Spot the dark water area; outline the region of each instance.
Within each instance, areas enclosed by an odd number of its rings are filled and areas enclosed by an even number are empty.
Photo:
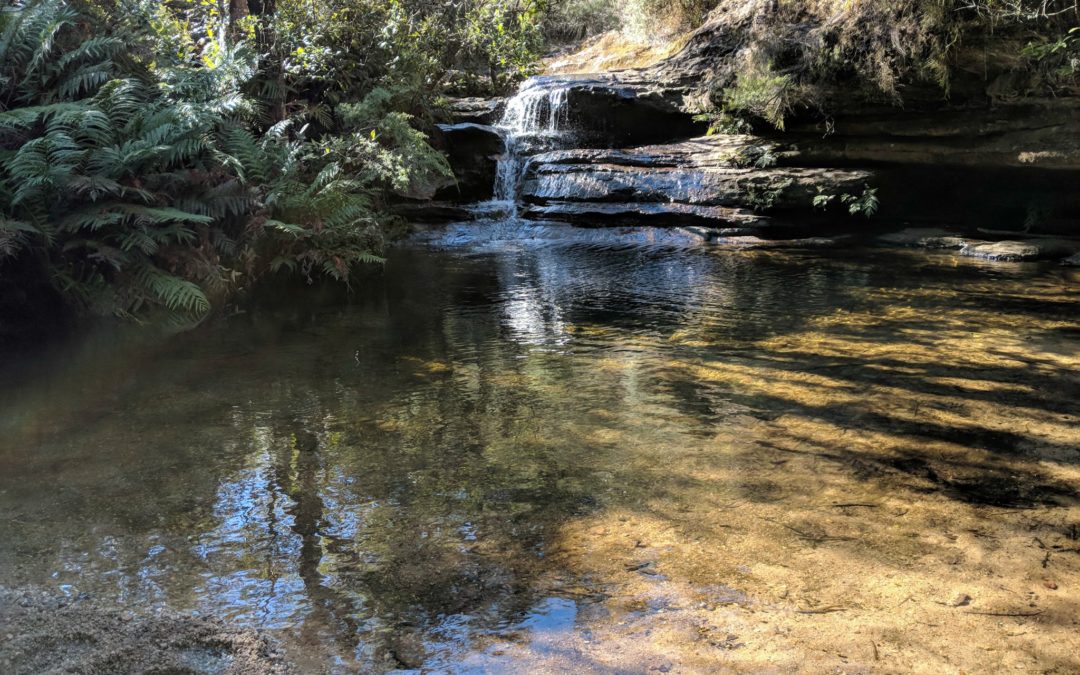
[[[985,655],[974,646],[955,647],[947,630],[915,626],[908,611],[939,626],[958,592],[990,611],[1035,603],[1043,619],[996,658],[1018,667],[1076,667],[1080,543],[1075,541],[1080,515],[1080,274],[1053,266],[988,264],[910,250],[738,251],[702,248],[675,232],[470,225],[421,235],[391,251],[387,264],[347,295],[293,291],[186,336],[153,343],[100,332],[4,364],[0,407],[0,583],[95,597],[143,613],[162,606],[270,630],[303,672],[542,672],[703,672],[720,669],[831,668],[881,657],[889,667],[974,667]],[[966,615],[950,625],[989,645],[1016,628]],[[855,621],[873,631],[874,650],[843,647]],[[1040,599],[1022,599],[1034,583]]]

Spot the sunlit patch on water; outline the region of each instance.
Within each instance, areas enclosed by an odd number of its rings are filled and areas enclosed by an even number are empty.
[[[662,229],[636,226],[592,228],[569,227],[563,223],[521,220],[492,219],[449,224],[417,233],[405,245],[411,248],[421,244],[435,248],[475,253],[516,250],[534,250],[546,247],[581,247],[599,249],[630,249],[642,247],[687,248],[702,246],[702,237],[681,228]]]
[[[678,231],[582,229],[492,222],[433,231],[394,249],[383,273],[345,299],[298,293],[168,343],[135,348],[93,335],[13,369],[0,395],[0,573],[4,585],[39,585],[148,611],[160,605],[272,630],[304,670],[474,672],[660,672],[885,670],[978,671],[988,662],[1028,671],[1080,669],[1080,280],[1077,273],[1050,266],[984,264],[910,251],[768,252],[702,248]]]

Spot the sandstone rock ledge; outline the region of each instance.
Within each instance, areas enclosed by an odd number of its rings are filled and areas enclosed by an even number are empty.
[[[746,136],[710,136],[664,145],[643,146],[622,150],[588,149],[556,150],[531,157],[521,189],[521,199],[528,204],[527,213],[542,217],[569,220],[601,217],[671,222],[676,224],[708,222],[721,227],[766,228],[774,221],[759,214],[764,211],[813,213],[813,198],[819,194],[860,194],[872,182],[872,173],[862,170],[773,166],[779,147]]]
[[[994,241],[968,238],[942,229],[930,228],[911,228],[879,237],[880,242],[892,245],[937,249],[955,250],[958,255],[1002,262],[1024,262],[1044,260],[1061,260],[1065,262],[1080,257],[1080,240],[1038,237],[1025,239],[1014,239]]]

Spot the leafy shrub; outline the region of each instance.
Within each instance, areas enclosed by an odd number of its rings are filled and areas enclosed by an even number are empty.
[[[496,91],[502,90],[510,80],[517,79],[530,75],[538,59],[542,45],[541,21],[542,17],[542,6],[532,1],[520,2],[516,0],[488,0],[474,3],[465,14],[463,44],[466,56],[485,67]]]
[[[847,206],[849,215],[862,215],[869,219],[879,210],[880,204],[876,188],[871,188],[867,186],[860,195],[846,193],[839,195],[839,202]],[[837,200],[837,195],[824,193],[820,191],[813,199],[813,206],[818,209],[826,209]]]
[[[567,44],[579,42],[590,37],[621,28],[623,21],[620,5],[612,0],[557,0],[549,4],[545,13],[542,27],[544,36],[553,44]]]
[[[797,108],[817,108],[828,114],[834,93],[841,90],[848,101],[853,94],[885,102],[902,103],[902,91],[913,86],[936,87],[944,98],[949,95],[961,54],[993,44],[997,50],[1013,50],[1023,58],[1011,60],[1013,71],[988,73],[988,77],[999,80],[1000,95],[1042,94],[1076,88],[1080,48],[1075,28],[1080,22],[1080,6],[1072,0],[852,0],[775,0],[765,3],[751,3],[746,0],[722,0],[712,16],[733,58],[722,60],[708,85],[710,115],[763,119],[780,128],[786,115]],[[997,68],[1010,67],[1008,58]]]
[[[699,26],[705,19],[708,14],[717,4],[717,0],[627,0],[619,3],[622,26],[625,32],[640,40],[648,42],[664,41],[679,33]]]
[[[351,265],[376,260],[386,219],[381,208],[389,191],[406,191],[412,182],[447,173],[446,165],[404,113],[393,109],[385,92],[332,122],[342,133],[325,139],[306,140],[302,119],[285,118],[261,134],[248,125],[260,118],[259,106],[239,90],[258,69],[242,41],[222,47],[214,39],[189,52],[170,52],[151,68],[129,58],[122,36],[103,36],[96,21],[62,0],[44,0],[2,16],[0,99],[9,102],[0,113],[0,275],[32,266],[70,301],[94,312],[138,319],[162,314],[176,323],[189,324],[208,314],[212,302],[278,268],[348,280]]]

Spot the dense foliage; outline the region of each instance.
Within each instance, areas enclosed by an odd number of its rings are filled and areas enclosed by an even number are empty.
[[[86,3],[75,0],[39,0],[0,15],[0,288],[26,288],[40,281],[58,291],[68,303],[97,313],[136,318],[163,316],[185,325],[204,317],[218,301],[275,269],[348,280],[353,264],[375,261],[393,220],[386,205],[398,196],[426,196],[450,174],[444,158],[426,142],[431,113],[457,66],[485,72],[495,86],[504,86],[534,63],[538,20],[530,6],[501,2],[457,3],[357,0],[300,1],[120,0]]]
[[[1032,95],[1052,95],[1077,90],[1080,71],[1080,5],[1074,0],[792,0],[722,0],[713,15],[739,28],[738,58],[730,61],[713,82],[709,99],[721,122],[757,117],[782,127],[785,118],[793,109],[811,107],[830,113],[830,97],[839,92],[850,99],[854,93],[898,104],[905,102],[905,92],[926,85],[947,98],[963,72],[974,73],[974,80],[989,82],[988,95],[1004,98]]]

